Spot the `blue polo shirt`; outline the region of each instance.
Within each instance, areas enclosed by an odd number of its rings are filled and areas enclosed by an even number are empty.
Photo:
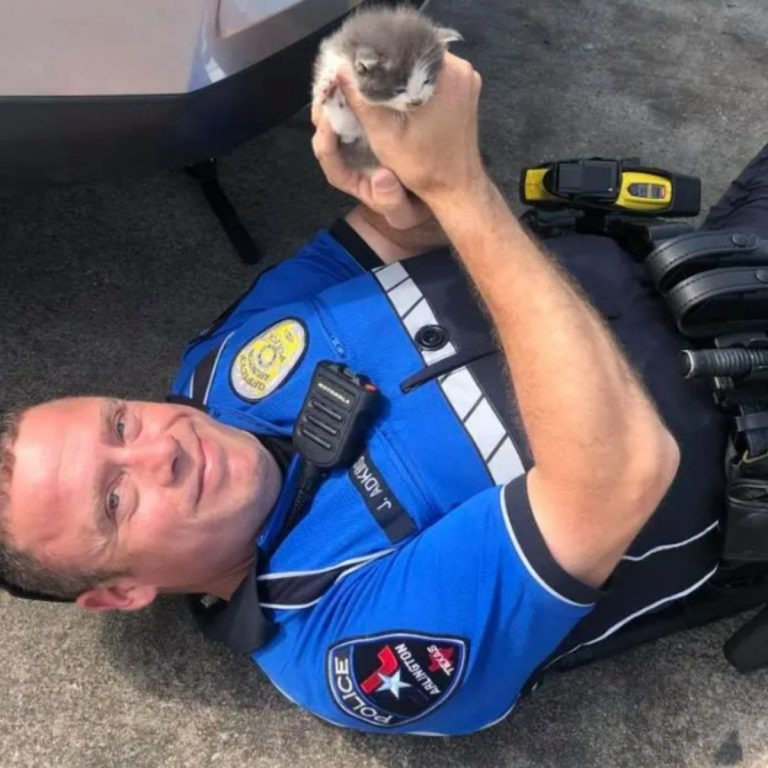
[[[533,464],[504,363],[487,320],[459,266],[447,250],[399,263],[382,266],[345,225],[337,224],[332,232],[322,231],[292,259],[264,273],[236,305],[188,347],[172,392],[203,404],[213,418],[262,436],[289,437],[319,361],[341,362],[374,381],[386,404],[372,427],[364,450],[351,467],[333,471],[321,485],[306,514],[274,550],[274,543],[295,490],[297,463],[287,469],[282,495],[258,541],[259,563],[229,603],[215,607],[220,637],[250,656],[288,698],[334,724],[376,732],[462,734],[486,727],[509,713],[527,679],[593,609],[600,594],[571,577],[553,560],[537,527],[528,499],[525,474]],[[664,534],[681,540],[699,523],[671,520]],[[249,627],[267,622],[271,633],[249,643]],[[692,576],[701,579],[711,562],[709,550]]]

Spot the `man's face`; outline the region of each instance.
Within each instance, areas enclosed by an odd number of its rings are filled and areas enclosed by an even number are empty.
[[[280,471],[267,450],[251,435],[218,423],[201,412],[185,406],[98,398],[73,398],[38,405],[23,413],[14,449],[15,463],[9,491],[8,527],[14,545],[50,566],[125,572],[137,583],[168,591],[198,591],[246,563],[252,551],[253,538],[279,494]]]

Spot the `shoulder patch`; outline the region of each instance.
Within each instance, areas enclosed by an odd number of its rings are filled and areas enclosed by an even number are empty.
[[[289,376],[301,360],[306,349],[307,335],[305,327],[298,319],[290,318],[281,321],[271,326],[243,346],[235,357],[230,373],[231,384],[235,392],[246,401],[253,402],[263,399],[279,387]]]
[[[464,674],[468,652],[468,642],[464,638],[432,635],[403,631],[345,640],[331,647],[327,656],[327,679],[334,701],[345,714],[372,725],[384,728],[400,726],[417,720],[432,712],[444,703],[458,687]]]

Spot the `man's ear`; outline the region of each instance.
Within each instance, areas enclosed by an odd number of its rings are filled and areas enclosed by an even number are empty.
[[[113,610],[129,611],[138,610],[147,606],[154,601],[158,593],[157,588],[151,585],[139,584],[125,580],[114,583],[101,585],[84,592],[77,597],[76,602],[79,607],[87,611],[98,612]]]

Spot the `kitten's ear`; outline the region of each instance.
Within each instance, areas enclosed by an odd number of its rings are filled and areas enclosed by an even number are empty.
[[[354,63],[356,72],[361,75],[366,73],[373,69],[381,63],[381,57],[375,49],[370,46],[363,45],[356,50]]]
[[[442,45],[446,46],[452,42],[464,41],[463,36],[456,30],[449,28],[440,27],[437,31],[439,41]]]

